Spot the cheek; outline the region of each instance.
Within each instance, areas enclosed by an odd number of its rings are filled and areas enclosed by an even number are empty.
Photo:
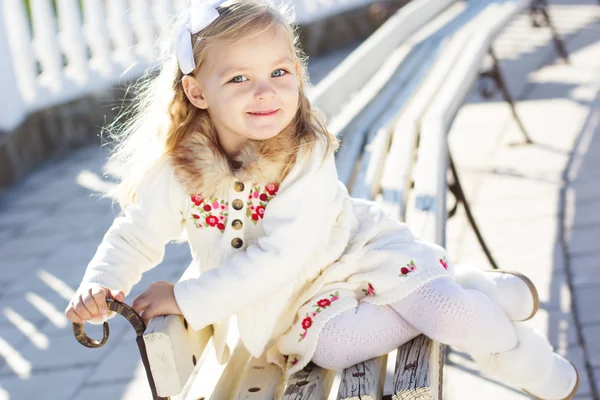
[[[218,108],[218,113],[222,114],[224,113],[230,115],[232,111],[236,110],[243,109],[243,105],[245,96],[242,92],[231,90],[222,90],[216,99],[216,108]]]
[[[297,105],[299,100],[299,89],[296,80],[290,80],[290,82],[286,82],[286,84],[281,87],[281,92],[286,102],[288,107],[292,106],[292,107]]]

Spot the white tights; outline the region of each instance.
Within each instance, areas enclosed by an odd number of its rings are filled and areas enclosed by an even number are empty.
[[[312,361],[321,367],[338,370],[350,367],[355,364],[389,352],[422,333],[438,342],[459,347],[466,352],[499,352],[514,348],[517,343],[516,333],[510,321],[502,309],[481,292],[469,289],[464,289],[450,279],[442,278],[430,282],[398,302],[383,306],[376,306],[369,303],[361,303],[354,309],[349,310],[329,320],[322,329]]]

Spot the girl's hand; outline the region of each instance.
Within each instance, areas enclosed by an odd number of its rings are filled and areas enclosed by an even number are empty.
[[[168,315],[181,315],[182,313],[175,299],[174,292],[174,284],[169,282],[161,281],[154,283],[143,293],[136,298],[131,306],[141,315],[145,325],[153,318],[157,316]]]
[[[108,298],[122,302],[124,299],[124,292],[117,290],[113,290],[96,284],[92,284],[88,286],[81,288],[75,295],[65,310],[65,314],[67,318],[76,323],[83,323],[93,318],[105,316],[108,311],[106,300]]]

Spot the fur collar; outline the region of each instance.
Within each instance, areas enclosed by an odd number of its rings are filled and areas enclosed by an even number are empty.
[[[188,194],[201,194],[205,196],[227,197],[228,193],[235,181],[252,182],[262,184],[275,182],[280,183],[294,162],[299,146],[298,140],[285,131],[270,139],[263,141],[251,140],[233,160],[229,160],[216,139],[200,132],[196,131],[188,133],[170,154],[172,164],[176,177]]]

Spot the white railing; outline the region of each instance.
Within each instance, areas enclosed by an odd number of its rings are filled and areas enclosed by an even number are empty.
[[[168,24],[175,12],[184,6],[185,1],[125,0],[85,0],[81,9],[79,0],[56,0],[56,13],[51,0],[30,0],[30,16],[27,11],[23,0],[3,0],[0,9],[0,61],[0,86],[3,90],[0,101],[0,130],[10,130],[19,124],[28,113],[80,97],[95,90],[109,87],[124,79],[134,78],[140,75],[154,57],[154,45],[158,32]]]
[[[141,75],[156,55],[155,43],[159,34],[171,21],[173,16],[187,4],[189,0],[85,0],[81,9],[79,0],[56,0],[56,13],[51,0],[30,0],[30,16],[27,11],[23,0],[1,0],[0,9],[0,131],[11,130],[20,124],[29,113],[81,97],[95,90],[106,88]],[[294,6],[297,21],[302,24],[369,3],[373,0],[312,0],[275,0],[274,3],[291,2]]]

